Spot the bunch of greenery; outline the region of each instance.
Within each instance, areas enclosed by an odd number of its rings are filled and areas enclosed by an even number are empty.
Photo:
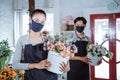
[[[88,44],[86,48],[87,48],[87,52],[93,56],[98,55],[96,56],[100,57],[104,56],[110,59],[112,59],[113,55],[113,53],[112,52],[108,50],[104,47],[101,45],[95,44],[97,45],[92,44]]]
[[[8,56],[13,52],[10,48],[9,45],[8,40],[4,40],[0,41],[0,69],[4,68],[5,67],[5,63],[7,59]]]

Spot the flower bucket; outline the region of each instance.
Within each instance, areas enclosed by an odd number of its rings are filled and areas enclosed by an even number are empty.
[[[91,53],[88,53],[87,56],[90,60],[89,64],[93,66],[95,66],[99,65],[98,62],[99,61],[103,58],[101,57],[99,57],[96,55],[93,56]]]
[[[64,72],[61,72],[59,66],[60,68],[60,63],[65,62],[63,63],[67,63],[68,59],[69,61],[69,56],[67,57],[63,57],[58,53],[53,51],[49,51],[48,53],[48,57],[47,60],[51,62],[51,65],[48,69],[48,71],[58,74],[62,74]]]

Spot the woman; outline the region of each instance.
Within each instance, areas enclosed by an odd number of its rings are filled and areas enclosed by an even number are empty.
[[[72,38],[76,41],[74,43],[78,49],[78,52],[74,54],[74,53],[71,54],[70,67],[70,71],[68,73],[68,77],[67,75],[68,80],[90,80],[89,75],[89,71],[88,58],[86,57],[87,53],[86,46],[89,42],[90,44],[90,40],[88,36],[87,37],[83,31],[85,27],[87,22],[85,18],[83,17],[77,17],[74,21],[75,29],[75,33],[73,37],[75,38]]]
[[[43,10],[37,9],[33,11],[31,15],[30,28],[30,29],[28,34],[21,37],[19,39],[16,46],[15,55],[14,55],[12,67],[15,69],[18,69],[25,70],[24,79],[25,80],[57,80],[57,74],[52,73],[46,70],[51,64],[46,60],[47,56],[47,51],[46,51],[43,49],[44,45],[44,38],[42,34],[40,32],[44,26],[44,24],[46,20],[46,14]],[[69,65],[68,65],[64,63],[60,66],[61,71],[66,72],[69,70]],[[24,61],[22,63],[20,62],[21,58],[21,53],[23,52],[24,54]]]

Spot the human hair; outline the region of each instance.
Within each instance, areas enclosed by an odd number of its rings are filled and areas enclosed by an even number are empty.
[[[37,9],[33,10],[33,11],[30,16],[33,17],[34,14],[39,13],[44,14],[46,17],[46,14],[44,10],[40,9]]]
[[[86,25],[87,21],[84,17],[77,17],[74,21],[75,24],[76,22],[81,20],[82,22],[83,20],[84,25],[85,23]]]

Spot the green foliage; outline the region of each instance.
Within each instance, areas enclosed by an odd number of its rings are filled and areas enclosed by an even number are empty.
[[[8,40],[4,40],[0,42],[0,57],[5,57],[9,56],[9,55],[12,51],[12,49],[11,51],[9,45]]]
[[[57,53],[60,53],[60,46],[55,46],[55,49]]]
[[[1,41],[0,42],[0,68],[3,68],[5,65],[5,61],[6,61],[8,56],[12,53],[12,49],[11,51],[9,45],[8,40],[3,40]]]
[[[59,35],[58,34],[54,35],[55,42],[56,41],[61,41],[65,43],[66,43],[67,37],[64,35]]]
[[[113,55],[113,53],[112,52],[108,50],[104,47],[101,45],[95,44],[97,45],[92,44],[88,44],[86,48],[88,53],[89,53],[94,56],[97,55],[99,57],[105,56],[106,57],[110,59],[112,59]]]

